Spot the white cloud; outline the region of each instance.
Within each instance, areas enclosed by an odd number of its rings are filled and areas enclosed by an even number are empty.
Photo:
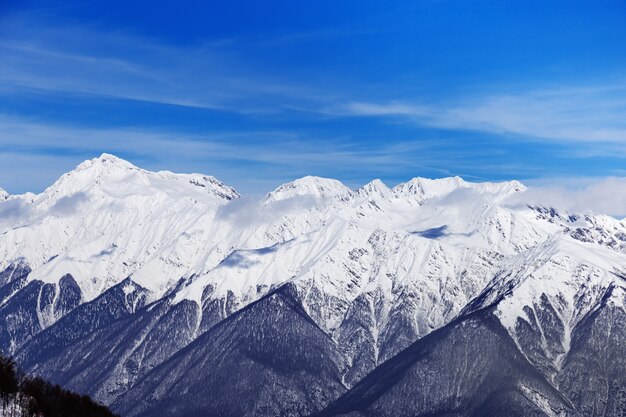
[[[49,216],[65,217],[76,213],[84,203],[88,202],[88,197],[84,192],[79,192],[72,195],[63,197],[47,210],[43,211],[37,209],[23,198],[13,198],[0,202],[0,223],[14,228],[33,221],[40,220],[44,217]]]
[[[349,103],[346,107],[347,113],[348,115],[369,116],[397,116],[420,117],[434,117],[433,109],[427,106],[421,106],[392,101],[384,104],[378,103],[354,102]]]
[[[270,223],[281,217],[311,209],[318,203],[315,199],[309,196],[297,196],[284,200],[275,201],[270,204],[263,204],[265,197],[248,197],[244,197],[231,201],[227,204],[220,206],[216,216],[222,220],[228,221],[241,227],[245,227],[263,222]]]
[[[224,110],[244,114],[299,112],[317,116],[336,116],[393,117],[405,119],[415,124],[445,129],[472,130],[491,133],[520,135],[528,138],[585,142],[626,143],[626,85],[623,80],[592,85],[561,84],[557,87],[539,89],[532,85],[506,89],[486,86],[480,95],[449,97],[437,103],[408,99],[396,100],[381,99],[386,94],[374,85],[364,85],[346,78],[330,81],[322,75],[300,70],[282,71],[253,62],[246,51],[250,44],[239,44],[237,40],[217,41],[191,46],[176,46],[127,33],[98,31],[84,27],[68,26],[53,28],[43,24],[35,25],[13,19],[0,42],[0,91],[29,91],[94,95],[193,107]],[[322,36],[345,36],[346,31],[322,30],[263,41],[291,42]],[[361,97],[358,101],[347,97]]]
[[[65,196],[58,200],[49,210],[49,214],[57,216],[66,216],[71,215],[77,212],[84,203],[88,202],[88,197],[84,192],[79,192],[69,196]]]
[[[0,42],[0,90],[83,94],[201,108],[225,110],[244,114],[274,112],[320,100],[320,91],[294,81],[274,76],[258,65],[250,63],[233,42],[211,42],[190,46],[169,45],[156,40],[118,31],[108,32],[77,26],[51,27],[42,22],[35,24],[15,18],[3,32],[3,38]]]
[[[512,206],[527,205],[537,205],[567,210],[571,212],[583,212],[590,211],[597,213],[606,214],[621,218],[626,217],[626,177],[607,177],[594,179],[586,178],[571,178],[564,181],[563,179],[555,180],[555,185],[549,185],[549,181],[544,181],[543,185],[530,186],[527,191],[513,195],[505,203]]]
[[[340,115],[396,117],[406,118],[415,123],[447,129],[456,129],[520,135],[531,138],[541,138],[561,141],[626,143],[626,84],[620,83],[607,86],[577,87],[564,87],[548,90],[534,90],[516,93],[488,95],[464,98],[461,102],[457,101],[435,105],[410,103],[397,101],[385,102],[351,102],[333,110]]]

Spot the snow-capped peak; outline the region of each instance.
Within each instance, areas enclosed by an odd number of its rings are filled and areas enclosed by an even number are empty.
[[[283,200],[298,196],[304,196],[311,197],[318,199],[334,198],[344,201],[349,200],[354,194],[352,190],[337,180],[313,176],[307,176],[282,185],[266,195],[266,202],[271,202]]]
[[[4,200],[8,199],[9,195],[9,193],[3,189],[1,187],[0,190],[0,201],[4,201]]]
[[[491,194],[497,197],[503,197],[515,192],[525,191],[526,187],[518,181],[492,182],[486,182],[474,183],[465,181],[460,177],[456,176],[437,179],[432,179],[417,177],[395,186],[392,190],[396,197],[401,198],[411,197],[422,203],[433,198],[443,196],[461,188],[471,189],[479,193],[486,194]]]
[[[450,193],[456,189],[463,187],[467,187],[468,183],[456,175],[455,177],[450,177],[438,179],[427,179],[429,178],[416,177],[404,183],[399,184],[392,189],[392,190],[397,197],[416,197],[419,201],[423,201]]]
[[[114,155],[106,153],[102,153],[99,157],[84,161],[83,163],[79,164],[76,170],[84,170],[97,165],[104,166],[115,166],[120,168],[131,169],[140,169],[129,162]]]
[[[130,181],[133,177],[137,178],[138,174],[147,173],[128,162],[110,154],[104,153],[100,157],[85,161],[80,164],[73,170],[63,175],[51,186],[44,191],[45,200],[49,203],[54,203],[63,197],[67,197],[80,192],[87,192],[91,191],[95,188],[109,188],[120,191],[125,188],[130,187],[134,181]]]
[[[115,156],[105,153],[99,157],[83,162],[72,171],[65,174],[56,182],[44,192],[44,199],[47,204],[54,204],[62,198],[81,193],[121,197],[137,195],[167,194],[171,197],[190,196],[218,198],[220,200],[229,200],[240,197],[238,193],[232,188],[213,177],[200,174],[177,174],[167,171],[152,172],[137,167],[129,162]]]
[[[16,196],[13,219],[2,224],[4,237],[0,244],[0,267],[21,256],[25,258],[33,271],[29,278],[55,284],[66,274],[71,274],[80,288],[84,300],[91,300],[123,278],[131,275],[141,286],[159,295],[207,255],[203,251],[213,247],[223,237],[212,232],[216,211],[229,200],[240,197],[238,193],[213,177],[200,174],[176,174],[168,171],[152,172],[139,168],[128,162],[109,154],[104,155],[82,163],[59,179],[42,193],[34,197]],[[21,227],[15,228],[16,221]]]
[[[375,179],[358,189],[356,193],[361,197],[380,197],[386,199],[392,196],[393,194],[392,190],[385,184],[379,179]]]

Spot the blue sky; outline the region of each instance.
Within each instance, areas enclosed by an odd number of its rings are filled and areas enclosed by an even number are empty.
[[[337,178],[355,188],[377,177],[392,185],[415,176],[439,177],[457,175],[473,181],[517,179],[533,184],[570,184],[626,176],[626,1],[316,1],[151,2],[147,1],[24,1],[0,2],[0,186],[13,193],[41,190],[82,161],[108,151],[147,169],[210,173],[245,193],[263,193],[286,181],[309,174]]]

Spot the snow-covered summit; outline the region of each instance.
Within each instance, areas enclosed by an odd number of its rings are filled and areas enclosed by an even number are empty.
[[[317,199],[323,199],[332,198],[345,201],[351,198],[354,194],[352,190],[337,180],[313,176],[307,176],[281,185],[271,192],[266,195],[266,202],[271,202],[284,200],[296,197],[311,197]]]
[[[200,262],[219,262],[220,256],[214,261],[202,251],[209,251],[224,237],[212,231],[215,216],[219,207],[240,196],[236,191],[213,177],[200,174],[177,174],[167,171],[153,172],[142,169],[113,155],[104,155],[84,162],[63,176],[38,196],[12,196],[11,206],[12,220],[1,223],[3,237],[0,241],[0,268],[5,267],[18,258],[24,258],[33,270],[29,279],[57,283],[66,274],[71,274],[81,289],[84,300],[89,300],[129,276],[158,296]]]
[[[79,193],[87,193],[100,197],[104,195],[115,198],[122,198],[127,196],[166,193],[171,197],[192,196],[200,196],[206,195],[225,200],[229,200],[240,197],[238,193],[232,188],[213,177],[200,174],[177,174],[167,171],[153,172],[139,168],[129,162],[110,154],[103,153],[100,157],[88,160],[80,164],[73,170],[65,174],[42,194],[50,205],[62,198]]]
[[[443,195],[451,192],[456,189],[467,186],[467,183],[461,178],[457,176],[453,177],[450,177],[438,179],[431,179],[419,177],[413,178],[407,182],[396,185],[393,190],[396,195],[401,197],[408,196],[414,196],[424,200]]]
[[[483,194],[488,194],[497,199],[505,197],[513,193],[525,191],[526,187],[518,181],[492,182],[480,182],[476,183],[465,181],[459,176],[434,179],[416,177],[404,183],[399,184],[390,189],[386,184],[379,179],[375,179],[354,191],[339,181],[334,179],[311,176],[307,176],[281,185],[267,195],[265,201],[270,202],[285,200],[295,197],[310,197],[316,199],[327,199],[346,202],[353,199],[372,198],[387,200],[400,199],[417,201],[421,204],[431,199],[444,196],[460,189],[468,189]]]
[[[391,189],[383,182],[379,179],[374,179],[357,190],[356,194],[361,197],[376,198],[388,199],[392,197],[393,193]]]
[[[419,177],[414,178],[404,183],[399,184],[393,188],[393,192],[397,197],[402,198],[411,197],[418,201],[420,204],[428,200],[446,195],[456,190],[463,189],[470,189],[479,193],[490,194],[496,197],[503,197],[512,193],[520,192],[526,190],[526,187],[518,181],[492,182],[482,182],[476,183],[464,181],[461,177],[456,176],[437,179],[431,179]]]
[[[4,201],[9,198],[9,193],[5,190],[1,188],[0,189],[0,201]]]
[[[111,166],[121,167],[127,169],[140,169],[128,161],[127,161],[112,154],[106,153],[102,153],[99,157],[84,161],[83,163],[79,164],[76,170],[78,171],[87,169],[91,167],[98,166],[102,167],[105,166],[113,167]]]

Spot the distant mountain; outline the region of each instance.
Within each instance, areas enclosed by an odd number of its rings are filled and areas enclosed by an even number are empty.
[[[579,415],[569,401],[524,357],[506,331],[489,310],[483,310],[454,321],[419,340],[397,355],[377,368],[350,391],[317,416],[387,416],[400,417],[420,415],[429,416],[530,416]]]
[[[571,213],[523,203],[526,189],[520,182],[470,183],[458,177],[438,179],[417,178],[390,188],[377,179],[354,191],[332,178],[306,177],[280,186],[259,201],[243,198],[232,188],[208,175],[145,171],[107,153],[77,167],[39,195],[10,195],[0,206],[0,294],[0,352],[14,356],[24,369],[110,405],[124,415],[295,415],[357,413],[376,416],[383,409],[407,415],[484,415],[486,409],[521,415],[610,415],[626,408],[623,315],[626,308],[626,222],[602,215]],[[459,356],[466,353],[474,368],[460,371]],[[419,385],[428,379],[436,391]]]

